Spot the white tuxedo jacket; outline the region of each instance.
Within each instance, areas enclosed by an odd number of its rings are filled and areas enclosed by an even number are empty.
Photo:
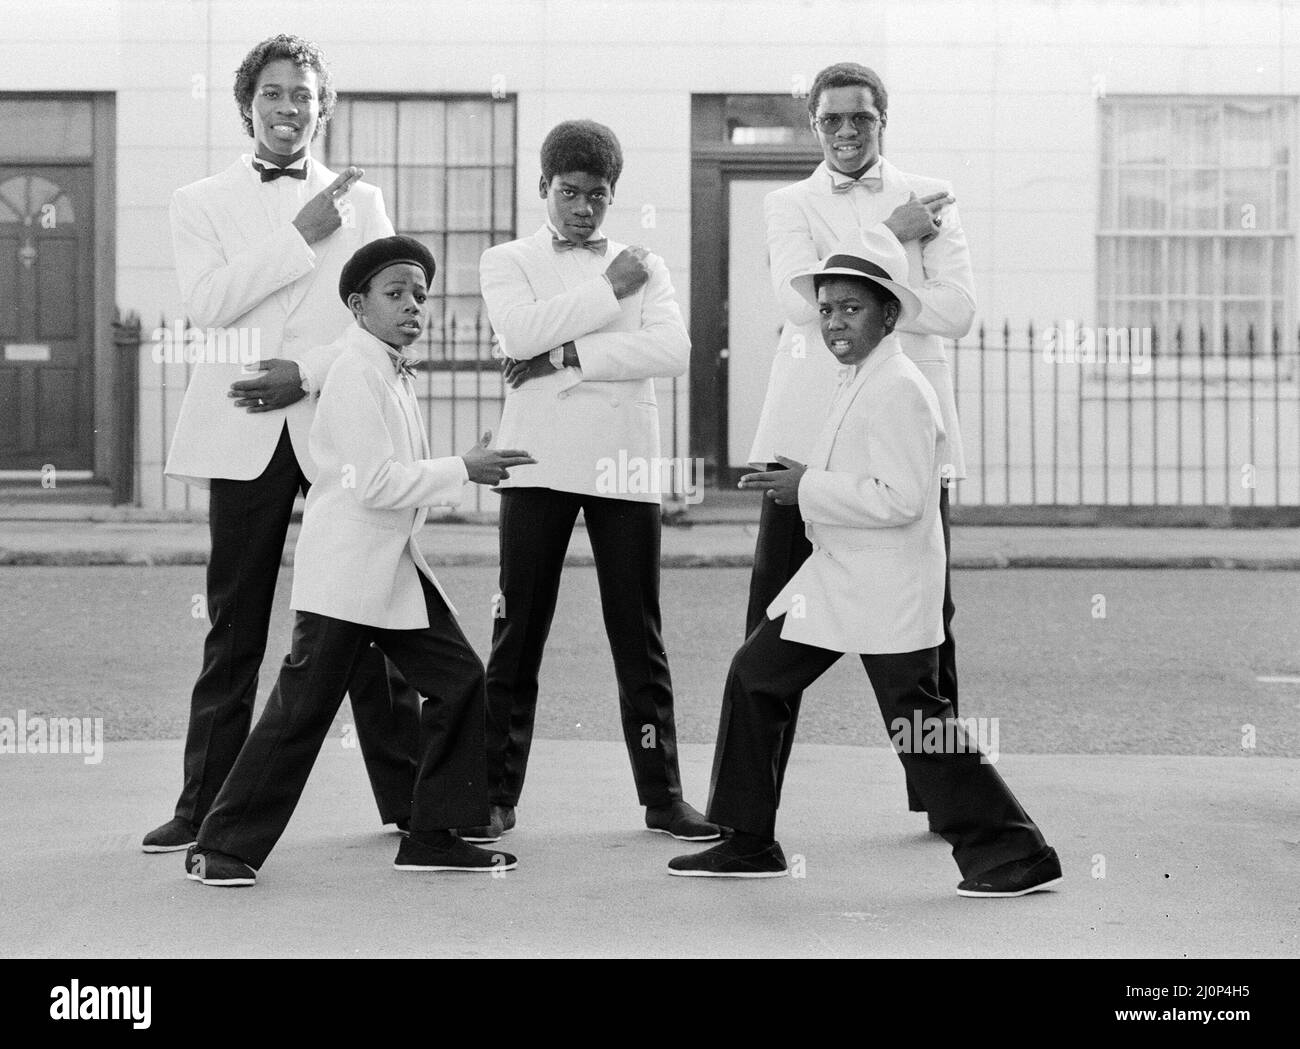
[[[397,376],[383,344],[354,323],[330,348],[336,358],[321,391],[310,436],[310,449],[319,473],[309,492],[295,555],[291,608],[388,629],[416,629],[430,625],[418,572],[427,577],[455,612],[415,541],[431,506],[458,505],[468,476],[461,457],[432,458],[412,383]]]
[[[636,292],[619,301],[602,273],[626,245],[610,240],[603,258],[581,248],[561,256],[554,251],[551,230],[544,225],[535,235],[488,248],[480,260],[481,289],[491,323],[507,357],[530,359],[573,341],[582,365],[532,380],[507,392],[495,446],[526,449],[538,464],[514,468],[500,487],[528,486],[649,502],[660,502],[660,492],[613,492],[599,482],[611,476],[611,464],[645,459],[649,471],[660,454],[659,417],[653,379],[684,374],[689,364],[690,344],[664,261],[649,254],[650,279]]]
[[[790,277],[817,267],[836,247],[856,239],[867,227],[892,239],[893,235],[882,223],[914,191],[918,197],[952,188],[946,181],[903,173],[882,157],[880,166],[883,189],[875,194],[859,187],[841,195],[832,192],[832,176],[823,162],[809,178],[774,191],[764,198],[771,276],[777,300],[786,317],[749,461],[757,465],[773,462],[778,454],[804,462],[825,417],[838,365],[823,343],[816,310],[790,286]],[[926,376],[937,394],[948,439],[949,477],[962,478],[966,471],[951,375],[943,341],[967,335],[975,314],[974,287],[968,248],[955,204],[944,210],[939,234],[923,246],[915,239],[904,245],[909,265],[910,285],[921,301],[922,311],[910,326],[897,329],[902,348]]]
[[[781,637],[837,652],[881,654],[911,652],[942,643],[945,555],[939,511],[940,469],[947,453],[939,403],[931,385],[891,335],[868,356],[854,380],[831,403],[829,413],[812,450],[798,490],[798,502],[813,552],[767,609],[770,619],[785,614]]]
[[[261,357],[296,360],[314,392],[319,390],[333,358],[306,352],[334,341],[352,320],[338,295],[337,284],[343,266],[360,245],[393,234],[378,188],[355,182],[345,197],[351,208],[350,222],[310,247],[290,221],[276,226],[269,217],[260,181],[244,156],[224,171],[175,191],[170,210],[174,252],[182,299],[190,321],[199,328],[245,328],[258,330]],[[282,411],[254,413],[235,407],[227,394],[231,383],[245,377],[239,363],[196,363],[181,407],[165,471],[168,475],[206,488],[211,477],[246,481],[258,477],[268,464],[286,421],[298,461],[310,481],[315,473],[307,449],[315,398],[306,397]],[[312,158],[302,192],[303,202],[329,185],[337,175]]]

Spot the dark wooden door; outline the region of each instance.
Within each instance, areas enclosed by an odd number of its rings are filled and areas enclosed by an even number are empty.
[[[38,470],[50,463],[59,471],[88,471],[93,467],[93,226],[90,166],[68,165],[0,165],[0,470]]]

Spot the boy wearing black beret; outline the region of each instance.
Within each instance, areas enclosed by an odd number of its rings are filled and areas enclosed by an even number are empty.
[[[484,737],[484,668],[455,621],[455,612],[415,541],[431,506],[458,504],[465,481],[495,485],[513,468],[535,462],[526,452],[489,450],[490,432],[464,456],[431,458],[404,350],[420,336],[435,262],[423,244],[395,235],[367,244],[355,253],[342,270],[338,292],[356,320],[331,349],[338,355],[323,385],[309,441],[319,476],[309,493],[296,552],[291,606],[296,613],[292,647],[262,714],[186,857],[186,875],[207,885],[248,886],[287,825],[346,690],[351,667],[373,642],[421,695],[421,750],[409,830],[393,866],[404,871],[489,871],[513,869],[515,857],[475,847],[452,834],[451,828],[484,822],[489,817]]]

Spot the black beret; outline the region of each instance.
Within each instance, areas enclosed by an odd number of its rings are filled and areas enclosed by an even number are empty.
[[[422,243],[408,236],[395,235],[369,242],[356,251],[342,269],[338,288],[340,296],[346,306],[349,294],[359,290],[382,269],[397,263],[410,263],[422,269],[425,275],[426,285],[432,287],[436,266],[433,255]]]

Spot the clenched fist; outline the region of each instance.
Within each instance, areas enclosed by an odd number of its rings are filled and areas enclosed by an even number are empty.
[[[605,272],[605,276],[609,280],[617,298],[622,299],[634,293],[648,281],[650,274],[649,268],[645,261],[648,255],[646,249],[630,245],[617,255]]]

